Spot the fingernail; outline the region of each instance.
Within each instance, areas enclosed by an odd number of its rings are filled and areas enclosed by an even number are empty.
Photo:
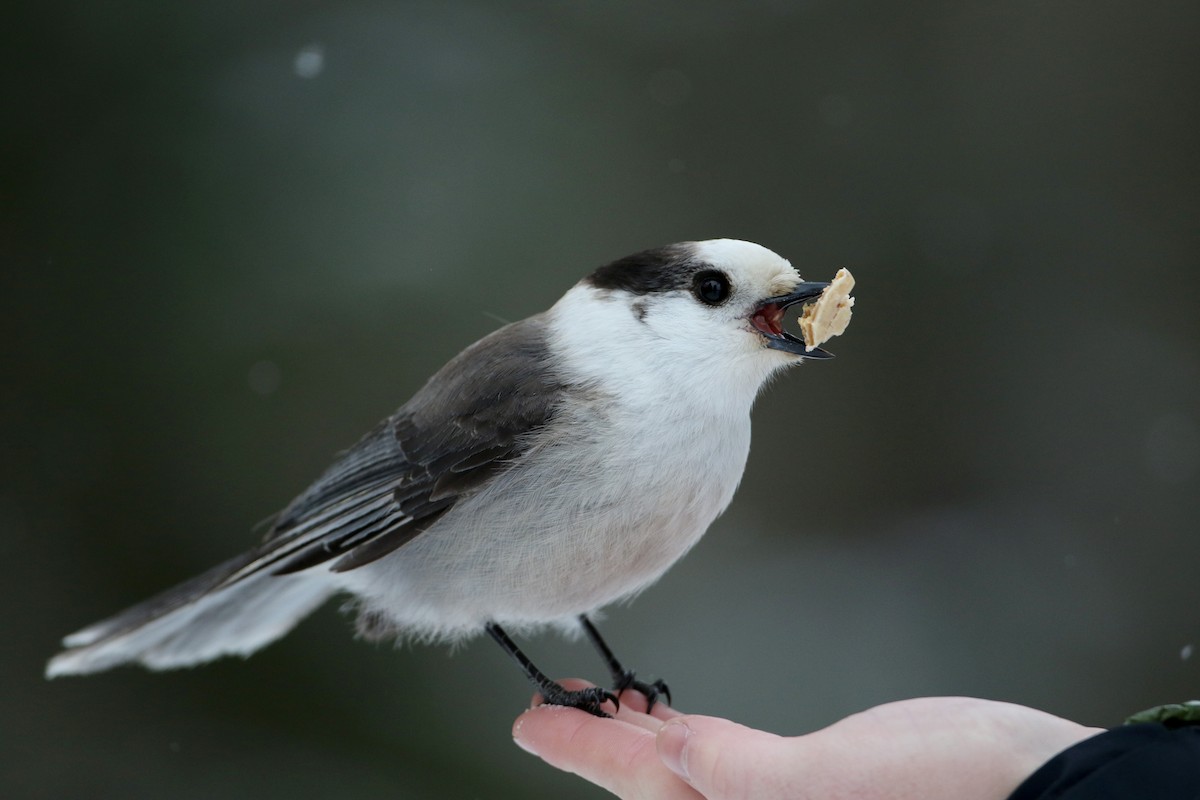
[[[517,721],[512,731],[514,743],[524,751],[533,755],[537,756],[538,754],[529,743],[519,736],[524,722],[523,718]]]
[[[660,730],[657,736],[657,749],[661,760],[670,770],[685,780],[689,780],[687,769],[687,750],[688,740],[692,733],[691,729],[682,721],[674,720],[665,724]]]

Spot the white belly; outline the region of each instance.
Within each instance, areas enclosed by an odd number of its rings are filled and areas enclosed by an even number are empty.
[[[656,579],[693,546],[730,501],[741,477],[749,449],[749,412],[714,415],[711,409],[679,409],[696,413],[665,417],[653,408],[601,418],[586,415],[559,424],[511,471],[452,510],[432,528],[378,562],[344,574],[350,590],[365,597],[369,607],[415,635],[436,638],[475,633],[489,620],[518,629],[571,618],[642,590]]]

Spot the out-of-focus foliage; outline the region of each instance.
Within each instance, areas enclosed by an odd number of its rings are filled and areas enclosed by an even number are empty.
[[[59,636],[210,566],[254,542],[253,524],[275,510],[456,351],[499,324],[543,309],[589,268],[646,246],[721,235],[756,240],[787,256],[812,280],[849,265],[859,282],[854,325],[830,346],[839,359],[793,370],[759,401],[752,459],[736,503],[691,556],[606,626],[612,645],[632,664],[669,680],[679,706],[793,734],[882,701],[925,694],[968,694],[1022,702],[1095,724],[1115,724],[1135,709],[1200,695],[1200,530],[1200,47],[1196,3],[388,3],[344,2],[26,4],[6,26],[0,293],[3,360],[0,550],[5,567],[1,782],[5,797],[601,797],[514,748],[508,726],[531,692],[490,641],[462,649],[368,647],[331,607],[255,658],[160,676],[137,670],[45,683],[39,675]],[[529,653],[554,675],[603,676],[594,654],[549,636],[527,642]]]

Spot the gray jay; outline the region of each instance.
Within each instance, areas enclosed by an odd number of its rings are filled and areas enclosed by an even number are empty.
[[[449,361],[409,401],[336,459],[330,468],[274,518],[262,544],[174,588],[63,639],[66,649],[48,662],[47,677],[91,673],[132,661],[153,669],[179,668],[233,654],[247,656],[286,633],[333,594],[356,597],[358,632],[369,639],[406,637],[453,643],[485,630],[513,657],[548,702],[597,713],[624,688],[638,688],[653,702],[667,687],[635,680],[606,647],[587,614],[643,591],[691,548],[729,503],[744,471],[750,443],[750,410],[766,379],[787,366],[831,355],[784,331],[784,310],[817,299],[827,283],[804,282],[786,259],[750,241],[722,239],[675,244],[634,254],[596,269],[546,311],[496,330]],[[509,637],[549,625],[581,629],[598,649],[613,677],[614,688],[569,691],[542,674]]]

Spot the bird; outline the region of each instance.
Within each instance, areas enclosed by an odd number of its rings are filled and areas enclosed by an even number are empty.
[[[639,595],[691,549],[730,503],[744,471],[751,442],[751,408],[761,388],[784,368],[833,355],[787,332],[783,316],[789,307],[815,302],[829,283],[804,281],[790,262],[760,244],[734,239],[710,239],[647,249],[593,269],[547,310],[504,326],[471,345],[445,364],[406,403],[337,457],[329,468],[269,522],[268,532],[259,545],[169,590],[68,636],[46,667],[46,677],[93,673],[128,663],[158,670],[186,667],[233,655],[245,657],[276,640],[333,596],[350,595],[358,634],[368,640],[456,643],[485,632],[513,658],[547,703],[574,707],[599,716],[629,687],[670,703],[670,690],[663,681],[643,682],[613,655],[592,620],[603,607]],[[549,627],[587,635],[611,672],[612,687],[568,690],[539,670],[513,640]]]

